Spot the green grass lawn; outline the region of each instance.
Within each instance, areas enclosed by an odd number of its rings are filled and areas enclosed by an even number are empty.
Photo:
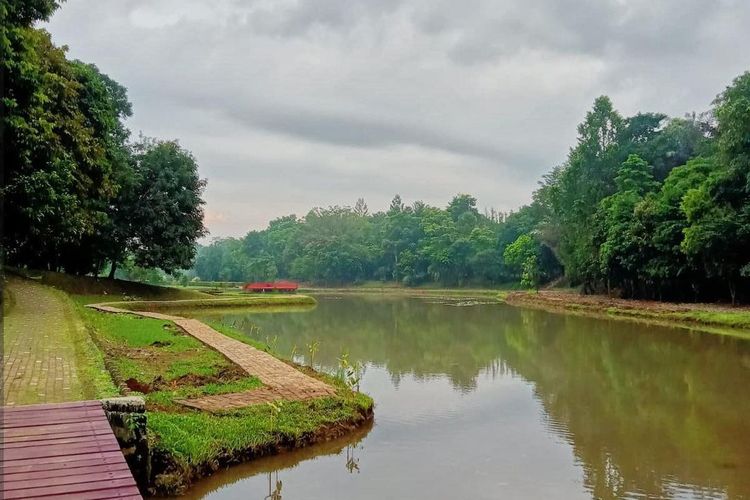
[[[220,297],[211,296],[195,299],[152,301],[147,300],[129,301],[117,303],[117,307],[133,310],[148,311],[173,309],[174,310],[189,310],[209,308],[216,309],[225,308],[295,306],[313,306],[317,303],[314,298],[305,295],[261,294],[250,294],[244,293],[240,296]]]

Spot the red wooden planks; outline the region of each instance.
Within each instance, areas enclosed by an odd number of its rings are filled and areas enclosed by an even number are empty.
[[[0,496],[5,499],[25,498],[68,498],[97,500],[114,498],[127,499],[141,499],[139,492],[100,404],[97,400],[71,403],[38,405],[2,408],[0,418],[4,440],[0,444],[0,473],[2,480],[0,487]]]

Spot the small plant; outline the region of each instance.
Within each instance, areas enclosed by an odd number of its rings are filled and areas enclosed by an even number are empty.
[[[272,417],[272,428],[277,431],[278,418],[283,408],[283,401],[268,401],[267,404],[271,409]]]
[[[248,333],[251,337],[258,338],[260,337],[260,329],[257,325],[251,324]]]
[[[364,367],[360,361],[350,362],[348,352],[344,351],[338,359],[339,363],[339,367],[337,373],[337,377],[345,383],[350,390],[355,390],[359,392],[360,383],[362,376],[364,373]]]
[[[297,353],[297,351],[298,349],[296,344],[294,344],[291,350],[290,356],[290,360],[293,361],[295,360]]]
[[[267,347],[267,352],[271,352],[276,350],[276,348],[278,341],[278,336],[271,337],[267,336],[265,338],[265,343]]]
[[[310,367],[314,368],[314,359],[315,355],[319,349],[321,343],[317,340],[315,340],[313,341],[307,345],[308,351],[310,355]]]

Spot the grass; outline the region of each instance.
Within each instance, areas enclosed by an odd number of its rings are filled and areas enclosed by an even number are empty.
[[[342,382],[304,367],[297,367],[312,376],[321,378],[338,389],[335,396],[307,401],[283,402],[274,406],[260,405],[221,414],[213,414],[192,409],[179,404],[179,399],[252,390],[264,386],[256,377],[250,376],[221,355],[185,333],[170,322],[125,314],[103,313],[83,306],[88,303],[106,301],[108,296],[88,294],[75,297],[80,312],[107,358],[107,364],[118,383],[142,392],[147,404],[149,437],[154,463],[154,493],[177,494],[192,481],[224,465],[338,436],[364,423],[370,418],[373,402],[368,396],[349,390]],[[227,300],[216,299],[182,300],[161,304],[154,302],[126,302],[127,306],[141,308],[207,307],[230,302],[233,306],[277,306],[292,307],[296,304],[315,304],[314,299],[298,295],[290,296],[275,295],[271,296],[244,296]],[[269,347],[226,325],[211,324],[217,331],[261,350],[270,351]]]
[[[279,405],[280,412],[269,405],[260,405],[223,415],[216,415],[200,412],[178,413],[152,412],[149,416],[149,426],[159,437],[156,447],[173,455],[181,466],[188,468],[199,468],[227,454],[238,456],[255,453],[264,447],[293,442],[324,428],[350,420],[369,410],[372,405],[371,399],[365,395],[353,393],[347,396],[324,398],[308,401],[285,402]]]
[[[519,292],[498,297],[504,302],[523,307],[533,307],[549,310],[558,310],[576,314],[645,321],[651,323],[700,329],[707,332],[743,337],[750,337],[750,308],[733,308],[702,304],[677,304],[643,301],[633,301],[595,296],[581,296],[576,293],[540,293],[536,294]]]
[[[616,316],[632,316],[644,318],[652,318],[662,320],[669,320],[677,322],[735,329],[746,330],[750,330],[750,310],[724,311],[717,311],[699,310],[683,312],[656,311],[632,309],[610,308],[606,311],[611,315]]]
[[[702,311],[697,311],[686,313],[677,314],[676,316],[682,319],[690,321],[698,321],[703,323],[737,328],[750,329],[750,311],[747,310],[728,313],[726,312]]]
[[[48,271],[28,272],[43,283],[74,295],[102,295],[109,296],[111,301],[118,297],[128,299],[149,299],[168,300],[197,299],[209,297],[207,295],[198,291],[180,287],[161,286],[123,280],[86,276],[74,276],[62,273]]]
[[[168,321],[159,320],[124,314],[107,314],[81,307],[81,313],[96,335],[100,345],[109,358],[110,367],[122,384],[131,379],[137,382],[130,384],[136,387],[152,387],[157,383],[167,383],[191,375],[204,378],[217,377],[234,366],[230,361],[217,352],[209,348]]]
[[[212,297],[196,299],[154,301],[143,300],[137,301],[115,302],[110,304],[118,307],[132,310],[149,311],[171,309],[177,309],[190,310],[208,308],[230,308],[253,307],[302,306],[313,306],[317,303],[314,298],[304,295],[246,295],[226,298],[218,298]]]
[[[477,298],[488,298],[498,300],[498,293],[504,293],[499,289],[456,289],[434,288],[414,288],[398,287],[394,286],[390,287],[372,287],[355,287],[333,288],[305,288],[301,290],[306,293],[310,293],[322,295],[331,294],[385,294],[391,296],[418,297],[449,298],[464,298],[468,299]]]

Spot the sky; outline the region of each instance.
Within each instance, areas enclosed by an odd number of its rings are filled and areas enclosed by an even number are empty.
[[[576,139],[576,128],[598,95],[608,94],[622,115],[654,110],[676,116],[708,110],[714,97],[750,66],[750,0],[211,0],[67,0],[45,25],[57,45],[68,45],[70,57],[93,63],[127,88],[134,114],[126,123],[134,134],[177,140],[197,158],[201,177],[206,178],[206,223],[212,237],[241,236],[251,229],[263,229],[271,219],[288,214],[303,216],[314,206],[352,205],[362,196],[372,212],[385,209],[397,192],[408,203],[418,200],[444,207],[457,192],[475,195],[479,208],[509,211],[527,203],[541,176],[563,160]]]

